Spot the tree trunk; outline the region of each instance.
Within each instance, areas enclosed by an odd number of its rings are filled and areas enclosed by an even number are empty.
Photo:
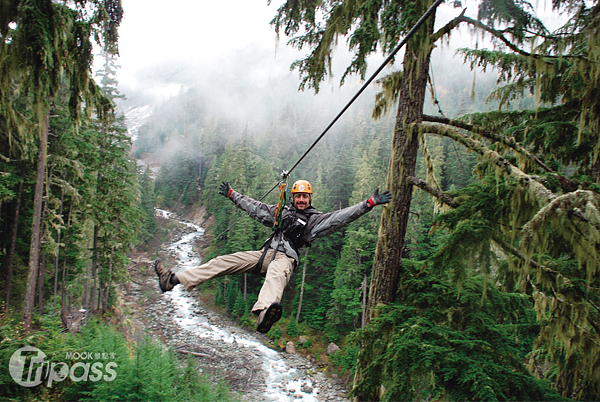
[[[28,276],[25,294],[25,299],[23,311],[23,322],[26,328],[30,329],[34,305],[35,288],[38,272],[39,254],[41,245],[40,238],[42,215],[42,205],[44,190],[44,183],[46,164],[47,142],[49,126],[49,115],[50,109],[48,109],[44,123],[45,126],[40,134],[40,142],[37,169],[36,183],[34,197],[33,217],[29,261],[29,267]]]
[[[244,283],[243,298],[244,302],[246,302],[247,296],[247,275],[248,274],[244,273]]]
[[[45,274],[46,264],[45,266],[46,258],[46,254],[47,253],[43,252],[41,261],[39,269],[38,282],[37,284],[38,288],[38,312],[40,316],[43,315],[43,289]]]
[[[72,209],[72,203],[69,208],[69,213],[67,222],[66,239],[65,238],[64,256],[62,274],[61,298],[61,306],[64,308],[66,301],[66,279],[68,274],[67,265],[67,255],[70,237],[69,234],[70,230]]]
[[[97,294],[98,290],[98,283],[97,278],[99,258],[98,242],[99,240],[99,223],[96,223],[94,227],[93,240],[93,248],[92,273],[92,286],[91,293],[90,302],[89,306],[92,312],[97,308],[96,304],[101,296]],[[102,173],[98,171],[97,178],[97,193],[99,194],[101,190]],[[103,155],[103,146],[100,149],[100,155]],[[96,216],[97,222],[100,220],[100,216]],[[105,130],[104,125],[102,129],[104,135]]]
[[[109,297],[111,284],[112,280],[113,264],[113,252],[112,250],[109,259],[109,264],[108,268],[109,270],[108,275],[108,279],[105,285],[105,291],[103,295],[103,302],[102,309],[103,311],[107,311],[109,306],[108,301],[109,303]]]
[[[90,279],[89,281],[90,275],[90,266],[89,262],[86,266],[85,282],[84,289],[82,304],[87,310],[90,310],[89,295],[90,294],[89,285]],[[69,297],[69,309],[71,304],[71,299]]]
[[[89,303],[89,307],[93,312],[96,308],[97,284],[97,270],[99,257],[98,246],[99,228],[97,224],[94,226],[93,241],[93,252],[92,269],[91,276],[92,274],[92,279],[91,294]]]
[[[298,324],[300,315],[302,304],[304,288],[306,271],[307,262],[307,258],[308,248],[305,250],[304,257],[303,271],[302,278],[301,287],[299,300],[296,318],[296,321]]]
[[[18,235],[18,230],[20,209],[24,184],[24,180],[22,179],[19,183],[15,205],[15,210],[12,228],[11,242],[6,262],[7,270],[5,297],[5,310],[8,311],[10,302],[10,295],[15,252]],[[21,177],[23,178],[25,173],[24,167],[21,168]]]
[[[592,165],[592,176],[593,180],[596,184],[600,184],[600,155],[598,155]]]
[[[401,262],[412,197],[413,188],[406,177],[414,175],[419,145],[418,132],[409,125],[422,122],[423,110],[432,45],[429,38],[434,29],[435,13],[407,44],[403,62],[403,76],[398,99],[398,107],[387,179],[387,186],[393,197],[391,203],[383,208],[374,261],[366,314],[366,324],[376,317],[378,307],[395,301],[398,283],[402,270]],[[381,396],[381,388],[374,384],[355,396],[356,401],[379,401]],[[360,352],[354,379],[354,388],[363,381],[363,371],[371,361]],[[429,0],[422,5],[426,8],[432,4]]]
[[[42,253],[41,260],[38,270],[38,281],[37,285],[38,291],[38,312],[40,316],[43,315],[43,288],[45,279],[46,267],[46,253],[45,249]],[[46,221],[48,213],[48,201],[50,198],[49,192],[49,188],[50,187],[46,186],[46,195],[44,198],[43,204],[42,223],[40,233],[40,252],[44,241],[44,236],[46,228]],[[52,175],[50,170],[47,177],[50,178]]]
[[[404,76],[401,87],[387,180],[387,185],[393,195],[392,202],[383,210],[373,268],[367,312],[367,323],[373,318],[376,307],[394,302],[402,266],[401,261],[413,190],[407,178],[414,175],[419,145],[418,133],[410,127],[410,123],[420,123],[422,119],[431,50],[429,43],[422,38],[415,38],[409,42],[404,59]],[[432,32],[434,17],[427,22],[428,33]],[[419,36],[424,36],[422,30]]]
[[[58,287],[58,279],[60,250],[61,232],[60,228],[57,233],[57,240],[58,248],[55,260],[54,284],[54,291],[53,295],[56,299]],[[59,216],[63,217],[62,216],[64,204],[64,188],[61,194],[61,202],[59,212]]]
[[[364,328],[367,322],[367,289],[367,275],[365,272],[362,287],[363,298],[362,303],[362,311],[361,324],[361,328]]]

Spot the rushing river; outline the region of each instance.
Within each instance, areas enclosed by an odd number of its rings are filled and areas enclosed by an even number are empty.
[[[220,328],[210,324],[206,317],[195,315],[192,309],[194,301],[190,293],[186,292],[182,286],[176,286],[173,291],[165,293],[163,297],[170,298],[178,313],[174,319],[178,325],[200,337],[209,338],[231,344],[235,343],[251,349],[262,358],[262,369],[267,373],[265,399],[275,401],[318,401],[319,387],[309,379],[305,378],[300,371],[289,366],[278,352],[264,345],[256,338],[250,335],[233,334],[225,328]],[[179,220],[179,222],[186,225],[195,231],[183,236],[180,240],[171,244],[167,249],[178,257],[178,262],[174,268],[175,272],[183,271],[202,264],[199,255],[192,249],[196,239],[204,234],[204,229],[192,223]],[[157,210],[158,214],[170,219],[178,219],[174,214],[163,210]],[[303,389],[312,391],[310,393],[304,392]]]

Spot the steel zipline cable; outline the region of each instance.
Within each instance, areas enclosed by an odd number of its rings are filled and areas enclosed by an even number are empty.
[[[396,55],[407,42],[432,14],[435,10],[444,0],[436,0],[424,14],[420,18],[401,41],[388,56],[371,76],[370,76],[356,93],[332,121],[312,144],[292,167],[289,171],[283,171],[281,180],[277,183],[264,195],[258,200],[261,201],[278,186],[279,186],[283,179],[287,179],[289,175],[302,161],[312,150],[355,101],[373,81],[385,67],[388,63],[392,61]],[[219,234],[216,238],[217,239],[230,230],[239,220],[244,215],[240,215],[229,227]]]

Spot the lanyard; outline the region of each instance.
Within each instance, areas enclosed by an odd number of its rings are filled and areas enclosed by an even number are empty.
[[[276,208],[275,215],[275,220],[273,229],[280,229],[282,224],[282,209],[286,202],[286,194],[285,190],[287,185],[288,177],[288,172],[284,170],[281,174],[281,177],[279,182],[280,194],[278,203]]]

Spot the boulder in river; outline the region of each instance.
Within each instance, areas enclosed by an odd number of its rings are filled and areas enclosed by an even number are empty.
[[[286,345],[286,352],[290,354],[294,354],[296,353],[296,349],[294,344],[292,341],[288,341]]]

